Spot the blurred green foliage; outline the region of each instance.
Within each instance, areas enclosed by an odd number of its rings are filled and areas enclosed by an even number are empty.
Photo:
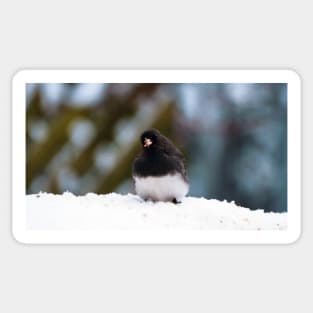
[[[88,174],[97,171],[95,167],[95,159],[97,148],[110,145],[115,142],[115,134],[118,123],[126,119],[130,120],[142,109],[146,106],[154,106],[153,115],[149,122],[139,120],[134,139],[120,146],[114,161],[110,168],[100,173],[93,175],[94,179],[87,188],[89,192],[106,193],[114,191],[122,182],[131,177],[131,168],[133,160],[140,149],[139,140],[140,133],[146,128],[155,127],[167,135],[171,134],[173,122],[175,107],[170,100],[163,100],[157,98],[158,84],[135,84],[128,86],[130,90],[126,94],[119,91],[122,84],[116,85],[110,84],[104,95],[98,102],[96,106],[87,105],[80,107],[66,103],[61,103],[53,113],[45,111],[41,88],[37,88],[30,100],[27,107],[27,128],[26,132],[27,140],[27,191],[31,192],[34,181],[43,174],[47,181],[40,187],[42,191],[60,193],[64,191],[58,179],[58,170],[65,167],[75,174],[77,181],[83,181]],[[94,135],[82,149],[74,149],[70,141],[70,129],[74,122],[84,119],[92,123],[94,130]],[[31,138],[30,129],[37,121],[44,121],[47,125],[46,135],[36,143]],[[52,166],[53,162],[66,146],[70,146],[72,152],[68,161]],[[77,192],[82,193],[78,183]],[[148,99],[154,98],[153,103]]]

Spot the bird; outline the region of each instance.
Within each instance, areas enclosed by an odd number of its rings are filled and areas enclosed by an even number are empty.
[[[184,158],[182,154],[168,138],[160,133],[158,129],[150,129],[143,132],[140,137],[140,141],[142,146],[142,152],[134,159],[132,170],[132,175],[135,187],[136,194],[145,200],[172,202],[176,204],[181,203],[182,199],[186,196],[189,190],[189,183],[184,162]]]

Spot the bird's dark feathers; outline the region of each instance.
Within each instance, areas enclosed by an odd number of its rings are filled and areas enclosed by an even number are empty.
[[[169,174],[173,174],[176,172],[180,173],[187,182],[187,178],[185,168],[183,155],[174,145],[169,139],[162,135],[159,131],[155,129],[151,129],[143,132],[140,138],[141,143],[143,147],[142,151],[136,158],[133,165],[133,174],[141,177],[154,176],[161,176]],[[147,147],[144,147],[145,139],[150,139],[153,143]]]

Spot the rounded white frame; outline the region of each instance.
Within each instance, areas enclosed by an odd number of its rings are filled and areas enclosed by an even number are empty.
[[[299,75],[291,70],[22,70],[15,74],[13,81],[12,136],[12,232],[15,239],[22,243],[98,243],[115,244],[119,243],[156,244],[252,243],[293,243],[300,237],[301,229],[301,83]],[[26,171],[25,167],[26,163],[25,121],[26,109],[26,83],[137,83],[145,83],[281,83],[288,83],[288,225],[287,230],[250,231],[200,230],[99,230],[68,231],[62,230],[30,230],[26,228],[26,194],[25,185]]]

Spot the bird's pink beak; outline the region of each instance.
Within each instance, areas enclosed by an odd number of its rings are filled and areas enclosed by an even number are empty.
[[[144,147],[148,147],[152,144],[152,140],[148,138],[145,138],[144,141]]]

